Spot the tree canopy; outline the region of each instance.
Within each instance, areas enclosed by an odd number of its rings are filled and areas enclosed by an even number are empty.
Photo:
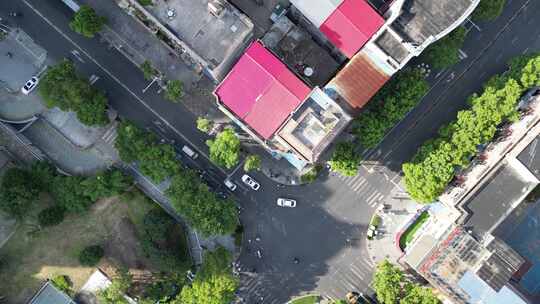
[[[132,162],[137,161],[141,172],[156,182],[160,182],[169,176],[171,176],[178,172],[179,168],[178,164],[175,158],[176,153],[171,145],[158,143],[156,136],[152,133],[141,129],[132,123],[127,121],[122,121],[119,125],[117,130],[118,134],[115,144],[121,159],[126,162]]]
[[[167,83],[165,93],[165,99],[166,99],[173,102],[179,102],[183,96],[184,95],[183,90],[183,83],[179,80],[169,80]]]
[[[440,70],[450,67],[459,62],[459,50],[463,45],[467,32],[465,28],[460,26],[443,38],[429,46],[421,55],[421,59],[435,69]]]
[[[219,133],[214,140],[208,140],[207,142],[210,152],[210,159],[215,163],[228,169],[233,168],[237,164],[239,160],[240,150],[240,141],[232,128],[227,128]]]
[[[249,155],[248,157],[247,155],[244,165],[244,171],[248,172],[254,170],[259,170],[261,166],[261,157],[258,155]]]
[[[416,283],[411,282],[403,273],[400,269],[388,261],[386,260],[377,266],[373,279],[373,286],[377,294],[377,298],[381,304],[441,304],[440,300],[433,294],[431,288],[423,287]]]
[[[5,173],[2,179],[2,183],[0,186],[0,209],[12,216],[19,219],[23,218],[30,211],[38,199],[40,191],[39,187],[32,180],[30,172],[24,169],[18,168],[9,168]]]
[[[212,122],[210,120],[203,117],[198,117],[196,122],[197,126],[197,129],[205,133],[207,133],[211,130],[212,126]]]
[[[519,116],[516,106],[521,95],[528,88],[535,85],[540,85],[540,55],[531,55],[513,60],[510,66],[510,70],[503,76],[495,76],[486,84],[483,91],[480,95],[474,94],[469,98],[470,108],[459,112],[456,119],[448,125],[440,128],[438,137],[423,144],[410,162],[403,164],[403,170],[405,177],[405,183],[407,190],[413,199],[419,202],[426,203],[432,202],[443,192],[459,170],[469,165],[470,161],[478,152],[479,146],[486,144],[492,140],[496,133],[497,129],[502,123],[517,120]]]
[[[475,10],[472,15],[473,20],[478,21],[490,21],[494,20],[501,15],[505,5],[506,0],[481,0],[478,6]]]
[[[188,220],[193,227],[205,235],[218,235],[231,233],[234,231],[238,221],[236,209],[234,202],[228,199],[218,199],[215,194],[211,192],[206,185],[201,183],[197,174],[193,170],[189,170],[181,174],[175,175],[172,180],[169,188],[167,194],[171,201],[174,208]]]
[[[209,304],[230,304],[234,299],[234,293],[239,283],[237,278],[232,275],[231,268],[231,255],[224,248],[219,248],[214,251],[206,254],[202,267],[191,285],[187,285],[183,287],[181,292],[177,297],[173,303],[176,304],[198,304],[202,303]]]
[[[74,111],[80,121],[84,124],[91,126],[101,126],[105,125],[109,122],[106,111],[107,109],[107,99],[101,92],[90,86],[87,80],[78,76],[75,70],[74,64],[68,60],[63,60],[57,64],[48,68],[45,74],[41,79],[40,84],[38,88],[40,96],[45,100],[47,107],[57,107],[64,111]]]
[[[421,99],[428,91],[429,87],[421,72],[417,69],[407,69],[397,73],[369,102],[366,109],[353,123],[353,131],[360,141],[363,147],[367,148],[371,148],[377,145],[391,128],[404,118],[407,113],[416,106]]]
[[[329,162],[332,170],[346,176],[353,176],[357,174],[361,159],[360,155],[356,154],[355,147],[351,142],[339,142],[336,147]]]
[[[106,22],[106,18],[101,16],[97,15],[94,9],[87,5],[82,5],[78,11],[75,14],[72,20],[69,25],[72,30],[88,38],[92,38],[97,33],[102,30],[103,26]]]

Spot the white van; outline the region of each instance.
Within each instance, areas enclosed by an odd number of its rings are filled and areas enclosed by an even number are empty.
[[[183,152],[187,155],[193,159],[196,159],[198,157],[198,153],[197,153],[191,149],[191,148],[186,145],[184,145],[182,149]]]

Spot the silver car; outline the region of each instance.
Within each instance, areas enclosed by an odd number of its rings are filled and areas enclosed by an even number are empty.
[[[277,205],[283,207],[288,207],[292,208],[296,207],[296,200],[283,198],[278,198],[277,201]]]

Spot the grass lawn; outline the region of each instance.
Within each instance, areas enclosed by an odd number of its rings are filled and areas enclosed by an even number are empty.
[[[72,214],[67,216],[63,222],[56,226],[39,230],[36,224],[35,216],[40,210],[34,210],[34,214],[17,227],[17,231],[5,245],[0,250],[0,255],[5,256],[7,260],[7,266],[0,271],[0,294],[8,296],[7,303],[21,303],[26,301],[37,289],[45,279],[60,275],[68,275],[73,283],[73,290],[78,290],[96,268],[80,266],[78,259],[78,252],[87,245],[100,244],[105,250],[105,256],[98,266],[108,274],[120,265],[130,268],[136,274],[143,275],[157,271],[156,262],[146,257],[142,249],[138,235],[145,213],[158,206],[136,190],[117,197],[101,200],[94,204],[89,211],[83,214]],[[49,196],[42,196],[43,207],[51,203]],[[185,244],[185,238],[182,232],[183,240],[179,241]]]
[[[304,297],[291,301],[291,304],[313,304],[318,303],[319,299],[319,296],[308,296]]]
[[[400,245],[403,250],[412,240],[417,230],[428,220],[430,215],[427,211],[424,211],[416,220],[403,234],[400,239]]]

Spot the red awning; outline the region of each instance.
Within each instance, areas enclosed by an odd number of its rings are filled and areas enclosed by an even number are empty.
[[[247,50],[216,90],[216,94],[225,106],[248,125],[264,139],[269,139],[282,124],[296,107],[303,102],[310,92],[310,88],[297,77],[277,58],[262,46],[259,42],[254,42]]]
[[[344,0],[340,5],[325,21],[319,28],[335,46],[339,48],[343,54],[350,58],[371,38],[384,23],[384,19],[367,3],[363,0]]]

